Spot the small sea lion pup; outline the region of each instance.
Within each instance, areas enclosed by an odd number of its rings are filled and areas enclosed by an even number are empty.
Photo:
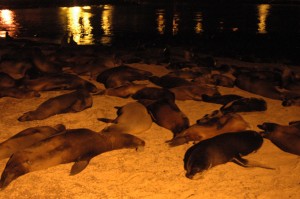
[[[279,148],[284,151],[290,153],[298,155],[300,155],[300,122],[298,121],[296,122],[291,122],[288,126],[286,125],[282,125],[274,123],[268,123],[266,122],[260,125],[258,125],[258,128],[262,129],[264,131],[260,133],[264,138],[268,139]]]
[[[247,122],[240,115],[236,113],[229,113],[223,115],[220,111],[216,111],[211,114],[211,118],[208,118],[207,115],[197,121],[197,123],[184,130],[175,136],[172,140],[168,141],[170,146],[176,146],[181,145],[187,143],[191,141],[201,141],[224,133],[231,132],[236,132],[246,130],[249,126]]]
[[[118,149],[127,148],[137,148],[145,146],[145,142],[139,138],[129,134],[111,133],[98,133],[88,129],[69,129],[65,133],[50,137],[22,150],[15,153],[10,157],[2,174],[0,182],[0,187],[3,189],[11,183],[15,179],[27,173],[44,169],[61,164],[75,162],[71,169],[70,175],[74,175],[80,172],[86,168],[92,158],[102,153]]]
[[[147,130],[151,127],[152,123],[152,119],[145,106],[138,102],[131,102],[121,107],[115,107],[118,109],[117,112],[117,116],[115,119],[99,118],[98,119],[98,120],[103,122],[112,123],[112,124],[101,131],[106,132],[129,132],[133,134],[142,132]]]
[[[49,126],[40,126],[28,128],[24,130],[9,138],[0,144],[0,160],[6,158],[10,157],[12,154],[16,152],[32,145],[51,136],[56,135],[65,131],[65,126],[61,124],[57,125],[53,127]]]
[[[263,143],[263,139],[257,132],[248,130],[249,131],[243,131],[231,133],[227,133],[219,135],[214,137],[200,142],[194,145],[187,150],[184,157],[184,168],[186,171],[186,177],[192,179],[197,179],[201,177],[205,171],[215,166],[229,162],[233,162],[245,167],[250,167],[255,166],[264,168],[271,169],[271,168],[255,162],[247,160],[241,157],[256,151],[261,147]]]
[[[17,119],[22,122],[27,121],[38,120],[42,120],[57,114],[70,113],[79,112],[91,107],[93,102],[91,94],[86,90],[84,89],[79,89],[79,90],[69,93],[57,96],[49,99],[44,102],[38,106],[36,110],[27,112],[22,115],[22,116]]]
[[[250,98],[243,98],[232,101],[227,104],[223,105],[220,109],[223,114],[229,113],[232,112],[248,112],[259,111],[263,111],[267,110],[267,104],[265,100],[261,98],[256,98],[252,97]]]

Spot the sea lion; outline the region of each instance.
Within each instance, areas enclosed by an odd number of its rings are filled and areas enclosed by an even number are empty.
[[[20,132],[4,141],[4,142],[0,143],[0,159],[8,158],[9,157],[14,153],[32,145],[51,136],[58,134],[64,131],[65,130],[65,126],[61,124],[57,125],[53,127],[49,126],[40,126],[28,128]]]
[[[3,97],[11,97],[21,99],[25,99],[29,98],[40,97],[40,94],[36,91],[30,90],[23,88],[10,87],[8,88],[1,88],[0,93],[0,98]]]
[[[220,111],[224,114],[225,114],[232,112],[248,112],[259,111],[263,111],[267,110],[267,104],[265,100],[261,98],[249,97],[251,98],[243,98],[232,101],[224,105],[220,108]]]
[[[214,137],[200,142],[194,145],[187,150],[184,156],[184,168],[186,171],[186,177],[190,179],[196,179],[202,176],[205,171],[220,164],[224,164],[231,161],[245,167],[256,166],[268,169],[272,169],[272,168],[261,165],[258,163],[252,163],[241,157],[247,155],[258,150],[262,146],[263,142],[263,138],[257,132],[248,130],[249,131],[243,131],[231,133],[227,133],[219,135]]]
[[[172,101],[175,101],[175,97],[174,93],[173,93],[167,89],[158,87],[146,87],[138,91],[134,94],[133,93],[132,98],[137,100],[144,99],[155,100],[164,99],[168,99]]]
[[[131,82],[137,80],[147,80],[152,74],[151,72],[143,70],[141,70],[131,67],[124,65],[120,65],[122,66],[115,67],[105,70],[97,76],[96,81],[104,84],[105,88],[112,88],[121,86],[125,84],[126,83]]]
[[[148,85],[144,84],[140,84],[130,83],[128,82],[118,87],[110,88],[104,89],[106,90],[101,91],[98,93],[96,94],[105,95],[114,96],[123,98],[127,98],[134,94],[140,90],[146,87]]]
[[[24,113],[21,117],[17,119],[22,122],[27,121],[38,120],[42,120],[57,114],[70,113],[75,112],[79,112],[91,107],[93,102],[91,94],[86,90],[82,89],[81,89],[65,94],[54,97],[47,100],[38,106],[35,110]]]
[[[92,83],[88,81],[83,79],[76,75],[64,73],[59,73],[57,74],[47,74],[49,75],[39,77],[35,79],[28,79],[26,78],[22,80],[22,86],[28,89],[38,91],[63,90],[61,89],[69,90],[82,89],[86,89],[91,92],[93,93],[98,91],[97,87]]]
[[[192,100],[201,101],[202,99],[202,95],[205,94],[214,96],[215,95],[221,95],[216,87],[211,87],[207,85],[191,85],[189,86],[181,86],[168,89],[173,93],[174,93],[176,101],[177,100]]]
[[[179,77],[175,77],[170,75],[166,75],[159,77],[157,76],[153,76],[149,78],[150,81],[155,84],[164,88],[170,89],[171,88],[182,86],[188,86],[195,85],[194,83],[185,79]]]
[[[246,75],[241,74],[239,75],[238,75],[235,81],[235,85],[239,88],[246,91],[272,99],[276,99],[279,100],[283,99],[284,94],[279,91],[276,89],[276,85],[274,85],[274,83],[256,78],[250,77]]]
[[[223,95],[215,95],[211,96],[204,94],[202,96],[202,101],[212,103],[220,104],[224,105],[232,101],[243,98],[242,96],[237,95],[233,94]]]
[[[1,177],[0,186],[3,189],[11,183],[15,179],[27,173],[48,168],[56,165],[74,162],[70,174],[74,175],[80,172],[86,168],[92,158],[102,153],[118,149],[127,148],[136,148],[145,146],[145,142],[139,138],[129,134],[113,133],[98,133],[91,130],[81,128],[83,129],[68,129],[65,133],[50,137],[13,154],[8,161]]]
[[[189,142],[190,141],[200,141],[211,138],[212,137],[229,132],[236,132],[246,130],[249,126],[249,125],[239,114],[233,113],[229,113],[224,115],[220,115],[217,117],[212,118],[208,119],[204,122],[203,118],[200,123],[197,120],[197,123],[184,130],[175,136],[172,140],[168,141],[170,146],[176,146],[184,144]]]
[[[284,151],[290,153],[298,155],[300,155],[300,127],[299,122],[293,122],[291,123],[287,126],[274,123],[270,123],[266,122],[258,126],[258,128],[262,129],[264,131],[260,133],[264,138],[268,139],[279,148]]]
[[[146,106],[147,109],[151,116],[153,121],[160,126],[165,128],[168,129],[173,132],[173,136],[175,136],[183,130],[188,128],[190,124],[189,125],[189,120],[187,116],[181,111],[174,101],[167,99],[163,99],[154,101],[143,100],[139,100],[139,102]]]
[[[109,131],[118,132],[124,132],[131,133],[133,134],[142,132],[147,130],[151,127],[152,123],[152,119],[145,106],[138,102],[131,102],[121,107],[118,107],[117,116],[115,119],[99,118],[97,120],[109,123],[114,123],[102,130],[104,132],[111,132]]]

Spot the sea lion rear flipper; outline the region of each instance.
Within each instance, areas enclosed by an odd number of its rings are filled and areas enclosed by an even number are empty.
[[[70,172],[70,175],[75,175],[79,173],[85,169],[89,163],[90,162],[90,158],[86,159],[84,159],[76,161],[73,165]]]
[[[265,165],[264,165],[261,163],[255,161],[251,161],[243,158],[239,156],[235,157],[234,157],[231,161],[241,166],[246,167],[258,167],[267,169],[271,169],[273,170],[276,168],[269,167]]]

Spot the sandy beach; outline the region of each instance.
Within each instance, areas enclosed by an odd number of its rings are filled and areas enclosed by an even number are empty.
[[[136,151],[132,149],[121,149],[101,154],[93,158],[85,170],[74,176],[69,175],[72,163],[59,165],[43,170],[31,172],[16,179],[4,189],[0,191],[0,198],[52,199],[57,198],[122,199],[151,198],[162,199],[185,198],[194,199],[198,198],[213,199],[220,198],[271,199],[295,199],[300,198],[300,156],[284,152],[268,140],[264,139],[262,147],[255,153],[249,155],[244,158],[257,161],[276,169],[270,170],[259,168],[245,168],[230,162],[213,168],[207,171],[202,179],[196,180],[191,180],[185,177],[185,172],[183,166],[183,157],[187,149],[193,145],[191,143],[171,148],[165,141],[170,140],[173,136],[172,132],[153,123],[151,129],[135,135],[147,142],[143,151]],[[60,95],[71,91],[42,91],[40,98],[24,99],[18,99],[7,97],[0,98],[0,125],[1,129],[0,142],[29,127],[46,125],[53,126],[57,124],[64,124],[67,129],[86,128],[99,132],[108,125],[96,119],[101,117],[110,118],[115,118],[117,113],[113,106],[122,106],[134,100],[130,97],[126,99],[107,95],[94,95],[92,107],[77,113],[69,113],[56,115],[43,120],[39,120],[24,122],[19,122],[17,118],[27,111],[33,110],[40,104],[51,97]],[[263,98],[267,103],[267,111],[257,112],[239,113],[249,124],[251,130],[259,131],[257,125],[267,121],[286,125],[291,121],[300,120],[300,106],[283,107],[280,101],[267,98]],[[183,113],[187,115],[191,124],[206,114],[220,108],[221,105],[192,100],[180,101],[176,100],[176,103]],[[154,75],[161,76],[170,72],[164,65],[148,64],[129,64],[136,68],[151,71]],[[236,87],[232,88],[219,87],[220,94],[235,94],[247,97],[262,97],[242,90]],[[242,66],[267,66],[276,64],[252,63],[244,62],[227,58],[216,58],[217,63],[230,63]],[[0,163],[1,172],[5,167],[8,159],[2,159]],[[105,87],[98,82],[92,81],[100,90]],[[141,81],[151,87],[152,83],[145,81]],[[81,78],[89,79],[88,75]]]

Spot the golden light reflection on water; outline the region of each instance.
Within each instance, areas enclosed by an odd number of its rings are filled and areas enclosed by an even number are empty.
[[[111,36],[113,35],[112,30],[112,25],[113,17],[114,7],[111,5],[104,5],[104,9],[102,13],[101,20],[101,25],[103,32],[103,36],[101,38],[101,43],[104,44],[110,44],[111,42]]]
[[[258,33],[264,34],[267,33],[266,26],[266,21],[269,14],[269,12],[271,5],[269,4],[261,4],[257,6],[258,10]]]
[[[4,27],[4,29],[0,31],[0,37],[5,37],[6,30],[7,31],[8,31],[10,36],[16,36],[16,32],[15,27],[16,29],[15,13],[13,11],[6,9],[2,10],[0,10],[0,22],[2,27]]]
[[[90,18],[92,17],[92,14],[87,11],[91,9],[91,7],[87,6],[83,6],[85,7],[74,7],[62,8],[63,12],[65,12],[65,13],[67,17],[67,30],[71,35],[72,33],[74,41],[80,44],[94,44],[92,30],[93,29],[90,22]]]
[[[165,32],[165,11],[164,9],[160,9],[156,11],[157,15],[157,30],[159,34],[164,34]]]
[[[178,33],[179,29],[179,24],[180,18],[179,13],[177,13],[175,12],[173,16],[173,20],[172,25],[173,23],[172,30],[173,35],[176,35]]]
[[[203,21],[202,17],[202,13],[201,12],[197,12],[195,13],[195,17],[194,19],[196,23],[194,29],[196,34],[198,34],[202,32],[203,32],[202,19]]]

